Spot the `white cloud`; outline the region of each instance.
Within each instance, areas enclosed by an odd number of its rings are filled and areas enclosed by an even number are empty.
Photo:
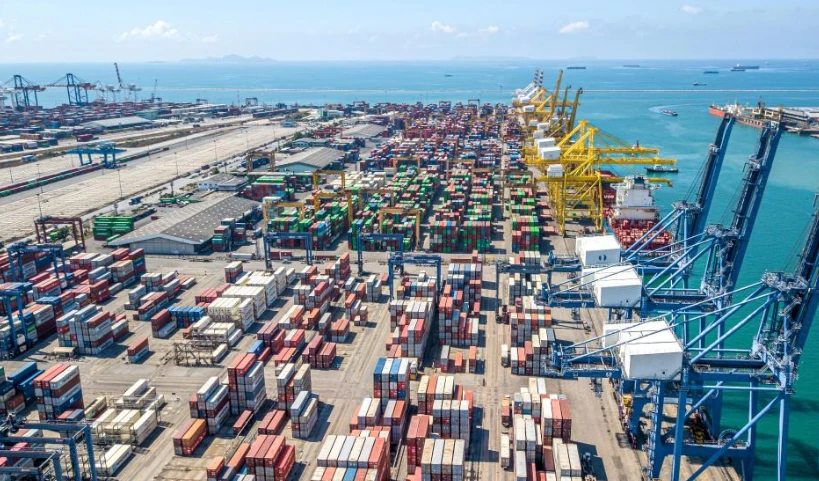
[[[372,35],[374,36],[370,36],[367,40],[368,43],[375,43],[379,40],[379,36],[377,35]]]
[[[577,21],[564,25],[561,29],[560,27],[559,33],[563,34],[567,34],[574,33],[579,31],[589,29],[589,21]]]
[[[437,33],[452,34],[458,30],[454,26],[445,24],[437,20],[432,22],[431,27],[430,27],[432,31]]]
[[[6,44],[10,44],[20,40],[23,38],[23,35],[15,32],[11,31],[5,41]]]
[[[124,32],[115,38],[117,41],[122,42],[131,39],[151,39],[155,38],[170,39],[177,39],[181,38],[180,32],[169,23],[162,20],[158,20],[152,25],[142,28],[134,28],[127,32]]]
[[[1,18],[0,19],[0,28],[4,27],[5,25],[5,24]]]
[[[141,28],[136,27],[115,37],[115,42],[122,42],[130,40],[143,40],[160,39],[180,41],[191,41],[205,43],[213,43],[219,41],[219,36],[216,34],[202,36],[194,33],[184,33],[174,27],[171,23],[161,20],[157,20],[154,24]]]
[[[470,36],[470,34],[466,32],[459,32],[456,34],[456,38],[462,39]]]
[[[490,34],[495,34],[499,32],[499,27],[494,25],[490,25],[480,30],[481,33]]]
[[[701,7],[694,6],[686,4],[681,7],[681,11],[684,13],[694,15],[698,14],[702,11]]]

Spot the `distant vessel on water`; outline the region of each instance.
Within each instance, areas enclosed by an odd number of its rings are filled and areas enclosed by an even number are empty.
[[[678,169],[677,167],[659,164],[654,164],[656,165],[646,167],[645,170],[649,173],[678,173]]]
[[[640,68],[640,65],[636,64],[626,64],[622,66],[625,68]]]
[[[453,74],[444,74],[444,77],[453,77]]]
[[[704,74],[719,74],[719,71],[717,70],[706,70],[705,69]]]
[[[758,70],[760,67],[757,65],[746,65],[736,64],[735,66],[731,68],[731,71],[739,71],[754,70]]]
[[[694,81],[693,86],[705,86],[708,84],[704,82],[695,82]]]
[[[567,70],[585,70],[586,68],[586,66],[569,66],[568,65]]]
[[[672,116],[676,117],[679,114],[675,111],[666,109],[664,109],[659,112],[663,114],[663,115]]]

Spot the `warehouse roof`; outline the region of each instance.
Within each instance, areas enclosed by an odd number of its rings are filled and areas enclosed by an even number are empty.
[[[213,237],[213,231],[223,218],[238,218],[259,204],[250,200],[228,195],[211,194],[199,203],[191,204],[183,208],[172,210],[155,221],[148,224],[109,243],[113,246],[121,246],[153,239],[160,238],[191,244],[200,244]]]
[[[386,129],[386,127],[374,124],[360,124],[345,130],[343,133],[345,137],[360,138],[371,138],[382,134]]]
[[[310,148],[281,160],[276,159],[276,169],[286,169],[288,165],[299,164],[305,164],[320,169],[325,168],[332,163],[338,161],[344,157],[344,153],[339,150],[324,147]]]
[[[125,128],[142,125],[152,124],[153,122],[144,118],[135,116],[127,116],[129,117],[124,117],[108,119],[101,119],[85,123],[84,126],[107,128]]]

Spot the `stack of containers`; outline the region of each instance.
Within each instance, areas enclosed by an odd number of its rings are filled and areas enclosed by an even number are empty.
[[[207,311],[204,307],[196,306],[172,306],[168,308],[171,321],[176,324],[177,327],[182,328],[187,328],[204,317]]]
[[[243,272],[243,263],[239,261],[235,261],[230,263],[225,266],[225,282],[230,283],[235,283],[242,274]]]
[[[534,215],[526,216],[513,215],[511,220],[512,226],[512,251],[516,252],[532,250],[540,251],[541,230],[538,218]]]
[[[416,477],[419,473],[421,478],[415,477],[416,481],[428,480],[433,481],[464,481],[464,465],[466,446],[464,440],[440,439],[426,439],[424,445],[421,457],[420,474],[416,468]]]
[[[432,415],[433,417],[433,424],[432,431],[444,438],[451,439],[462,439],[468,444],[470,441],[471,427],[470,423],[471,419],[471,415],[469,402],[465,400],[456,400],[437,399],[433,401]]]
[[[557,479],[561,480],[570,479],[570,480],[581,479],[583,470],[581,458],[577,444],[565,442],[559,439],[555,439],[552,444],[552,449],[554,469]]]
[[[407,469],[408,473],[413,473],[416,468],[420,466],[422,453],[425,440],[431,438],[432,432],[431,428],[432,424],[432,420],[430,416],[426,415],[416,415],[410,419],[406,442],[407,452]]]
[[[366,289],[366,300],[369,302],[377,302],[382,294],[382,282],[379,276],[374,275],[370,275],[367,279],[365,283]]]
[[[231,285],[229,284],[224,284],[216,288],[208,288],[204,289],[195,297],[195,301],[197,304],[204,303],[208,304],[213,302],[223,294]]]
[[[317,457],[317,468],[312,478],[340,480],[355,479],[362,479],[378,481],[386,481],[390,478],[389,459],[389,443],[383,439],[375,437],[341,436],[329,435],[323,444]]]
[[[276,271],[281,273],[272,275],[262,272],[251,272],[246,275],[237,281],[237,285],[261,287],[264,291],[266,307],[270,307],[278,298],[286,286],[286,281],[283,272],[281,268]]]
[[[301,391],[296,397],[289,410],[291,421],[291,429],[294,437],[300,439],[308,439],[311,433],[317,424],[319,408],[319,395],[307,391]]]
[[[273,435],[260,435],[255,438],[248,451],[245,460],[247,472],[255,477],[255,481],[286,481],[289,477],[295,462],[295,446],[287,445],[285,436]]]
[[[277,397],[278,405],[289,411],[289,410],[296,398],[302,391],[311,391],[312,387],[311,374],[311,370],[309,364],[303,364],[297,368],[295,364],[285,364],[277,375],[276,379]]]
[[[143,337],[134,341],[131,346],[127,347],[127,354],[129,362],[133,364],[141,362],[147,356],[150,351],[149,350],[148,337]]]
[[[383,411],[383,425],[390,428],[390,438],[392,445],[397,446],[403,439],[407,424],[407,416],[408,410],[407,405],[408,401],[402,400],[391,400],[386,401]]]
[[[274,409],[266,414],[258,426],[258,434],[280,434],[287,420],[287,412],[281,409]]]
[[[410,363],[409,359],[379,358],[376,363],[373,379],[373,397],[380,398],[384,406],[389,399],[399,400],[409,400],[408,393],[410,389],[409,380],[409,369]]]
[[[123,260],[112,263],[109,268],[111,275],[111,279],[113,283],[120,283],[124,285],[129,285],[136,280],[135,274],[134,261],[130,260]]]
[[[542,413],[541,424],[544,428],[544,443],[548,444],[551,439],[560,439],[566,442],[570,442],[572,435],[572,422],[570,409],[568,400],[564,395],[550,394],[548,398],[544,397],[542,400]]]
[[[232,414],[237,415],[245,409],[257,412],[266,399],[266,395],[263,365],[254,354],[242,354],[235,359],[228,368],[228,383],[230,394],[230,405]]]
[[[125,307],[126,310],[136,310],[141,303],[141,299],[147,294],[147,290],[144,285],[140,284],[132,289],[128,292],[128,298],[129,300]]]
[[[154,314],[150,319],[152,330],[152,336],[155,338],[168,338],[177,328],[177,323],[172,322],[170,312],[168,309],[162,309]]]
[[[90,305],[79,310],[70,312],[60,317],[57,322],[59,345],[67,347],[76,347],[79,353],[85,355],[98,355],[114,343],[112,330],[113,320],[113,315],[95,305]]]
[[[78,366],[60,363],[48,369],[33,380],[34,394],[36,400],[39,420],[54,420],[65,411],[73,409],[80,409],[84,407],[82,396],[82,388],[80,380],[80,374]]]
[[[517,466],[518,458],[522,457],[527,464],[542,462],[543,440],[541,432],[541,428],[529,415],[515,415],[513,419],[514,432],[514,439],[515,461]]]
[[[198,391],[192,395],[189,404],[191,418],[198,419],[205,419],[207,422],[207,430],[209,434],[214,435],[224,426],[229,415],[230,415],[229,390],[228,386],[220,383],[219,378],[214,376],[208,379]]]
[[[131,445],[123,444],[115,444],[110,448],[109,448],[95,464],[97,473],[107,476],[114,476],[119,470],[128,460],[131,456],[133,452]]]
[[[191,456],[203,441],[207,433],[207,422],[203,419],[190,419],[183,422],[179,429],[174,433],[173,439],[174,451],[177,456]]]
[[[234,324],[237,328],[244,332],[254,323],[256,318],[254,306],[254,300],[247,298],[225,296],[216,299],[208,305],[208,316],[218,322],[226,322]],[[227,290],[234,289],[246,289],[242,288],[231,287]]]
[[[259,317],[267,310],[267,302],[264,288],[260,286],[232,286],[223,293],[220,300],[224,299],[233,298],[244,300],[246,299],[252,301],[253,313],[254,319]]]
[[[433,307],[432,300],[411,301],[407,300],[396,300],[390,302],[389,307],[391,327],[393,331],[387,345],[388,350],[395,348],[395,357],[409,357],[419,359],[423,359],[431,327],[433,315]]]

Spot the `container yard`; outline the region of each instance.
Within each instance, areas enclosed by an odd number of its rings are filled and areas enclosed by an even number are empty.
[[[629,201],[641,179],[609,177],[604,188],[616,192],[613,204],[605,199],[603,183],[582,207],[577,190],[562,190],[573,175],[563,166],[579,162],[562,138],[573,138],[574,108],[564,98],[562,114],[542,109],[551,93],[536,84],[519,91],[511,105],[470,103],[384,104],[366,113],[400,135],[362,142],[362,157],[348,157],[339,170],[259,174],[230,199],[252,204],[253,215],[239,217],[199,216],[158,228],[161,234],[193,237],[204,228],[215,233],[194,252],[150,254],[134,243],[109,241],[112,234],[136,235],[154,220],[115,215],[97,221],[83,251],[67,253],[51,244],[13,244],[0,259],[2,270],[2,399],[18,434],[0,441],[14,452],[31,452],[38,436],[85,433],[72,454],[49,460],[6,453],[1,467],[77,473],[137,481],[367,480],[384,481],[667,479],[677,476],[719,480],[741,479],[740,467],[750,449],[719,444],[700,413],[676,427],[677,436],[707,453],[724,446],[738,461],[715,463],[704,454],[673,457],[667,435],[674,418],[682,416],[674,402],[685,352],[669,321],[652,318],[663,309],[648,312],[644,274],[672,243],[672,228],[646,239],[662,221],[653,209],[643,224],[626,220],[647,206]],[[170,147],[160,155],[44,191],[50,215],[76,216],[174,179],[176,161],[186,171],[229,157],[289,133],[261,124]],[[36,204],[10,195],[0,225],[9,238],[29,234]],[[312,136],[345,146],[348,138],[324,124]],[[644,259],[623,264],[635,245],[649,250]],[[572,182],[597,182],[598,174],[578,173]],[[637,151],[622,162],[635,162],[644,151]]]

